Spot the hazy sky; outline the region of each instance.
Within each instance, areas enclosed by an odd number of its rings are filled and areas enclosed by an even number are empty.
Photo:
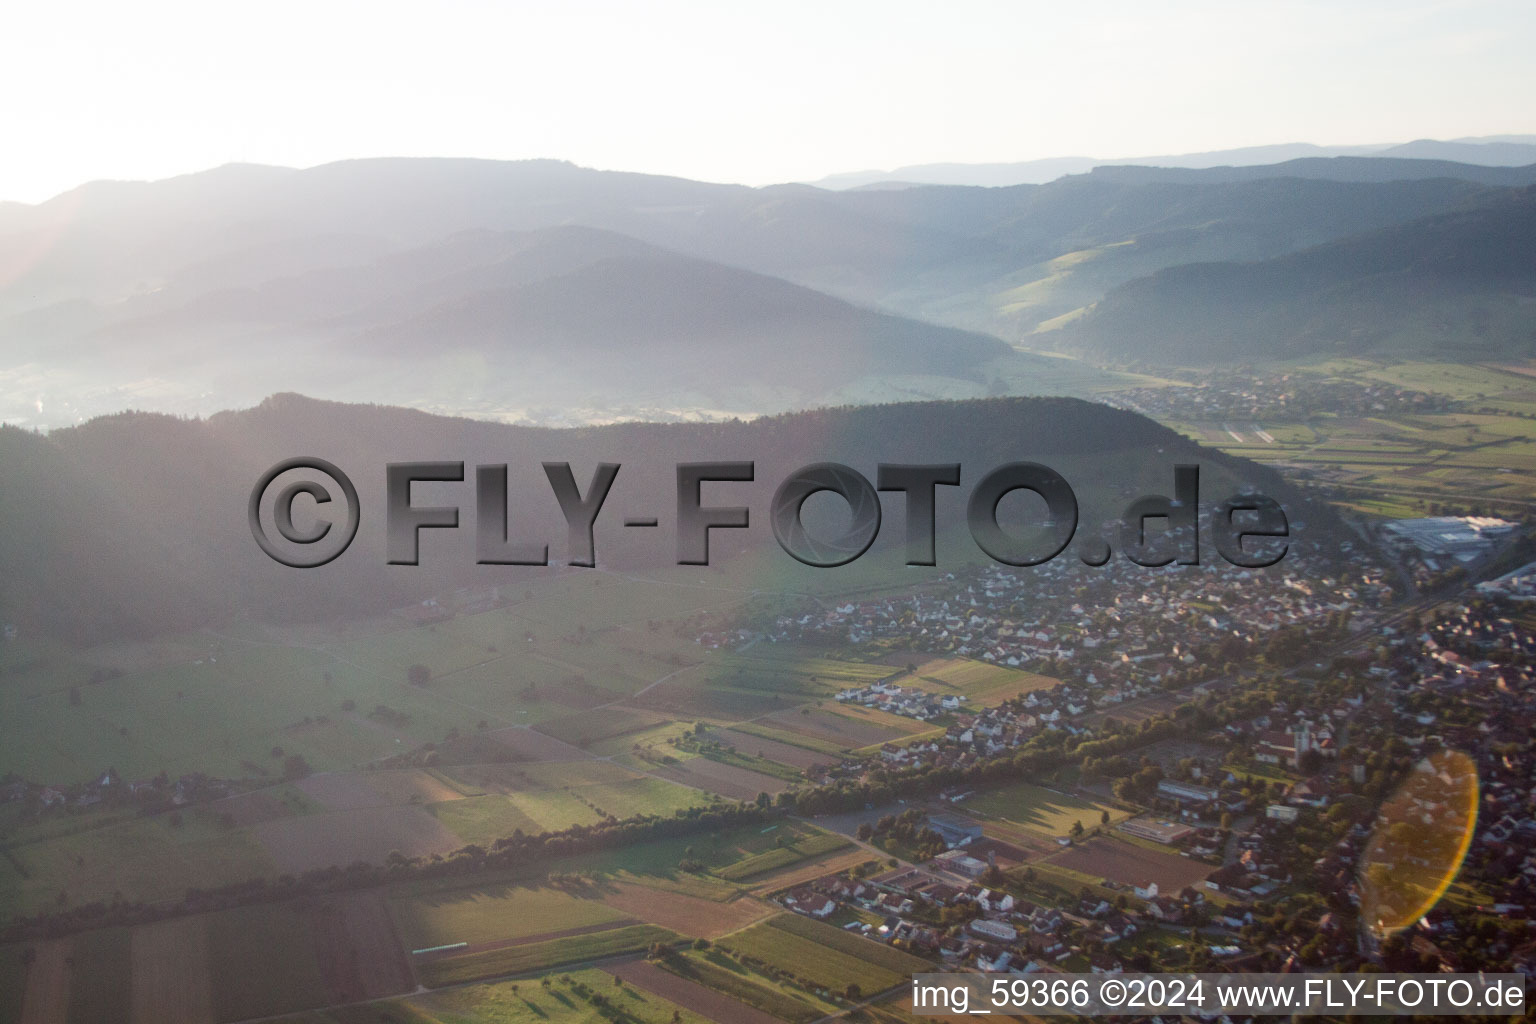
[[[758,184],[920,162],[1021,160],[1055,155],[1133,156],[1292,141],[1359,143],[1536,131],[1536,5],[1527,0],[1382,0],[1058,3],[745,2],[374,2],[343,4],[273,0],[243,5],[155,0],[131,3],[9,3],[0,14],[0,198],[36,201],[92,178],[158,178],[239,160],[305,167],[347,157],[387,155],[559,157],[587,165]]]

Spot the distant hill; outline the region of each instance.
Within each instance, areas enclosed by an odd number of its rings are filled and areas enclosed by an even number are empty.
[[[1046,185],[1001,189],[923,188],[892,192],[843,193],[840,201],[867,216],[973,234],[1013,255],[1014,264],[1004,272],[982,267],[929,296],[912,284],[886,301],[912,301],[911,310],[933,318],[989,331],[1028,347],[1054,348],[1056,340],[1032,337],[1042,325],[1096,303],[1117,286],[1168,267],[1200,262],[1261,260],[1460,207],[1495,190],[1468,181],[1441,177],[1373,182],[1354,182],[1291,176],[1257,176],[1253,180],[1167,181],[1117,170],[1064,178]]]
[[[265,389],[306,387],[331,394],[498,412],[542,406],[593,409],[768,411],[817,404],[839,389],[906,380],[920,394],[985,393],[989,361],[1030,362],[994,337],[868,310],[790,282],[668,251],[608,230],[569,226],[517,231],[464,230],[427,244],[393,250],[356,242],[357,234],[335,233],[289,246],[276,245],[197,263],[159,287],[118,300],[78,297],[0,318],[0,340],[12,359],[115,380],[183,380],[222,398],[253,400]],[[307,249],[310,259],[285,259]],[[118,405],[137,404],[130,393]]]
[[[557,271],[541,246],[534,256],[542,273],[533,278],[463,294],[391,325],[369,331],[350,342],[360,353],[434,358],[460,348],[514,370],[605,385],[618,399],[642,386],[658,391],[681,387],[698,394],[726,393],[735,380],[815,394],[866,376],[901,373],[978,379],[980,365],[1010,352],[998,339],[869,311],[782,280],[643,247]]]
[[[588,169],[557,161],[360,159],[303,170],[238,165],[154,183],[95,182],[36,206],[0,205],[0,421],[54,427],[129,407],[201,415],[290,390],[507,419],[563,423],[759,414],[840,402],[971,397],[1055,387],[1090,395],[1104,375],[1084,369],[1067,381],[1059,366],[1013,349],[1055,349],[1058,338],[1040,339],[1129,282],[1184,264],[1257,262],[1463,208],[1531,182],[1536,171],[1416,160],[1340,157],[1236,169],[1103,168],[1038,185],[835,191],[794,184],[760,189]]]
[[[1444,141],[1424,139],[1380,150],[1378,156],[1449,161],[1465,164],[1480,164],[1490,166],[1515,166],[1536,163],[1536,136],[1525,135],[1482,138],[1472,138]]]
[[[1090,171],[1094,177],[1123,182],[1204,184],[1264,180],[1278,178],[1299,178],[1347,182],[1390,182],[1443,178],[1494,186],[1513,187],[1536,184],[1536,145],[1523,148],[1530,163],[1486,165],[1456,162],[1442,158],[1400,158],[1383,155],[1369,157],[1345,156],[1301,158],[1264,166],[1220,166],[1194,169],[1190,168],[1147,166],[1099,166]]]
[[[1536,357],[1536,187],[1485,196],[1460,209],[1254,263],[1198,263],[1172,267],[1115,288],[1091,312],[1058,331],[1057,343],[1105,359],[1159,363],[1213,362],[1284,358],[1323,352]]]
[[[723,392],[736,380],[767,382],[814,394],[865,375],[905,373],[971,377],[980,363],[1009,353],[1000,340],[869,311],[785,281],[677,254],[607,231],[576,226],[517,232],[467,232],[355,266],[317,269],[247,287],[198,292],[178,303],[188,289],[170,289],[116,305],[116,321],[50,344],[54,356],[146,359],[181,340],[238,332],[247,339],[266,336],[275,347],[293,335],[321,341],[353,374],[370,375],[381,362],[438,359],[455,351],[483,360],[488,370],[544,368],[546,389],[570,384],[574,375],[600,374],[631,389],[641,377],[660,385],[698,369],[709,373],[689,386]]]
[[[28,634],[49,633],[92,642],[199,627],[253,615],[273,621],[332,620],[400,606],[459,585],[509,583],[559,569],[475,566],[473,468],[478,462],[509,463],[511,531],[515,539],[545,540],[555,561],[564,558],[566,530],[538,463],[568,459],[583,490],[598,460],[623,464],[600,518],[596,545],[602,565],[617,569],[665,566],[675,562],[675,463],[711,459],[754,460],[758,468],[754,483],[709,485],[705,504],[748,504],[752,528],[715,531],[710,549],[717,564],[747,552],[766,551],[780,588],[796,565],[774,545],[767,518],[769,497],[790,471],[813,462],[835,459],[872,476],[879,461],[962,462],[962,489],[940,488],[941,526],[959,527],[967,494],[983,473],[1005,462],[1031,458],[1060,470],[1077,490],[1086,532],[1118,514],[1138,494],[1168,490],[1175,462],[1199,461],[1208,500],[1220,500],[1241,484],[1256,486],[1298,510],[1309,506],[1270,470],[1200,446],[1137,414],[1071,399],[998,399],[843,408],[715,424],[627,424],[563,430],[511,426],[374,405],[345,405],[280,394],[254,408],[196,420],[141,413],[119,414],[46,435],[0,427],[0,518],[0,621],[16,623]],[[292,570],[267,560],[252,540],[244,514],[249,491],[262,471],[284,457],[320,455],[353,475],[362,503],[362,526],[353,548],[323,569]],[[416,487],[418,503],[455,502],[464,509],[461,530],[425,532],[420,567],[384,565],[383,475],[385,463],[418,459],[465,460],[470,467],[466,484]],[[901,516],[892,497],[881,549],[866,555],[900,571]],[[622,516],[658,515],[660,530],[624,530]],[[1314,537],[1332,521],[1325,509],[1307,509]],[[979,557],[968,540],[946,559]]]
[[[818,187],[837,190],[924,185],[953,185],[995,187],[1045,183],[1065,175],[1086,173],[1097,168],[1131,165],[1160,168],[1233,168],[1280,164],[1305,158],[1352,157],[1389,157],[1446,161],[1472,165],[1515,166],[1536,163],[1536,136],[1503,136],[1484,139],[1468,138],[1447,141],[1421,140],[1404,144],[1378,144],[1343,146],[1321,146],[1305,143],[1291,143],[1192,153],[1109,159],[1080,156],[1066,156],[1011,163],[945,163],[902,166],[890,171],[872,170],[834,174],[813,182]]]

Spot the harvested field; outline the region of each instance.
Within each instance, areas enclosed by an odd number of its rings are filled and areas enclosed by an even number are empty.
[[[541,784],[530,775],[524,763],[453,766],[442,770],[468,791],[486,794],[505,795],[541,788]]]
[[[711,939],[746,926],[774,912],[776,908],[752,899],[740,899],[722,902],[670,891],[663,891],[633,883],[619,883],[603,896],[603,902],[609,907],[629,914],[638,919],[665,927],[684,935]]]
[[[1099,837],[1073,847],[1050,859],[1049,863],[1125,885],[1137,884],[1148,881],[1156,882],[1161,893],[1176,893],[1186,886],[1193,886],[1204,880],[1213,870],[1210,865],[1189,858],[1157,852],[1115,839]]]
[[[1111,718],[1125,724],[1135,725],[1144,720],[1172,712],[1178,706],[1178,699],[1170,695],[1157,695],[1152,697],[1126,705],[1116,706],[1092,712],[1084,716],[1082,720],[1085,724],[1096,726]]]
[[[439,987],[503,975],[524,972],[644,950],[653,943],[675,941],[676,934],[666,929],[650,925],[633,925],[539,942],[530,942],[422,963],[418,968],[419,979],[428,987]]]
[[[785,709],[787,699],[777,694],[715,686],[705,688],[680,682],[666,682],[656,685],[626,703],[631,705],[689,719],[704,718],[714,720],[737,721],[756,717]]]
[[[775,794],[789,787],[788,783],[782,779],[697,756],[679,764],[657,768],[654,774],[684,785],[717,793],[730,799],[752,800],[761,792]]]
[[[638,960],[609,968],[609,972],[637,988],[650,992],[684,1008],[721,1024],[782,1024],[778,1018],[699,984],[662,969],[647,961]]]
[[[1005,869],[1016,866],[1040,855],[1046,845],[1037,840],[1038,848],[1033,852],[1002,840],[985,837],[978,841],[974,841],[966,848],[969,855],[982,860],[993,858],[1000,867]]]
[[[567,761],[589,759],[592,755],[574,745],[528,727],[517,726],[488,732],[486,736],[507,752],[509,760],[522,762]]]
[[[536,686],[527,694],[531,699],[560,705],[569,708],[588,710],[610,704],[623,695],[597,685],[574,678],[569,678],[557,683]]]
[[[329,810],[351,810],[386,806],[388,802],[383,794],[370,785],[365,776],[358,772],[329,772],[307,776],[295,783],[298,788]]]
[[[133,929],[131,943],[130,1020],[136,1024],[204,1024],[215,1019],[206,921],[200,916],[190,916],[144,925]]]
[[[528,945],[541,945],[559,940],[608,932],[616,929],[642,925],[642,921],[632,918],[619,918],[608,922],[568,928],[513,938],[471,944],[461,947],[428,953],[412,954],[413,962],[420,964]]]
[[[263,790],[235,795],[215,802],[208,809],[217,814],[229,814],[238,826],[247,826],[291,816],[293,812],[281,801]]]
[[[835,756],[729,729],[720,729],[707,732],[705,739],[725,744],[747,754],[764,758],[804,770],[838,763],[840,759]]]
[[[424,804],[462,799],[463,795],[430,774],[419,769],[325,773],[309,776],[297,782],[296,786],[330,810],[350,810],[417,803]]]
[[[1043,859],[1060,852],[1060,848],[1055,841],[1046,838],[1039,832],[1014,822],[1001,820],[987,820],[983,824],[985,838],[982,842],[996,841],[1021,854],[1026,861]]]
[[[26,970],[26,981],[21,1003],[20,1024],[54,1024],[68,1019],[71,969],[68,964],[71,943],[66,939],[60,939],[35,944],[36,958]]]
[[[771,727],[802,735],[847,749],[856,749],[897,739],[910,734],[909,730],[819,709],[804,711],[786,711],[769,716],[761,721]]]
[[[390,804],[423,803],[435,803],[463,799],[462,794],[428,772],[417,769],[370,771],[364,775],[368,784]]]
[[[751,879],[750,886],[755,891],[771,891],[789,888],[844,871],[871,859],[871,854],[862,848],[852,847],[827,855],[798,862],[778,871],[763,874]]]
[[[414,988],[414,980],[384,899],[378,893],[362,893],[329,900],[315,911],[314,920],[318,965],[330,1000],[335,1003],[353,1002],[406,992]]]
[[[638,733],[669,720],[662,715],[638,709],[612,708],[599,708],[542,722],[534,728],[539,732],[576,747],[588,747],[601,740]]]
[[[415,806],[361,808],[269,822],[258,825],[251,831],[282,871],[297,874],[312,869],[337,865],[344,866],[360,860],[380,865],[390,851],[397,850],[410,857],[450,852],[463,844],[460,839],[427,811]]]

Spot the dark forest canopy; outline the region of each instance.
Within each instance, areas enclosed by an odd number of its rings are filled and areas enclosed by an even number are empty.
[[[532,428],[437,416],[393,407],[322,402],[287,393],[253,408],[197,420],[128,412],[45,435],[0,428],[0,522],[0,616],[25,628],[87,640],[146,635],[252,615],[271,620],[330,619],[400,606],[455,586],[507,583],[560,569],[474,565],[474,465],[508,464],[510,533],[547,542],[553,560],[565,559],[567,530],[539,463],[568,460],[583,491],[598,461],[623,466],[597,522],[599,567],[648,568],[675,564],[676,463],[712,460],[751,460],[758,466],[755,483],[709,485],[705,505],[746,504],[752,511],[751,528],[713,532],[711,566],[756,549],[791,562],[775,545],[766,515],[773,489],[791,472],[813,462],[842,461],[873,480],[878,462],[962,463],[962,487],[939,489],[940,528],[960,532],[966,493],[985,473],[1007,461],[1038,461],[1062,473],[1077,492],[1084,530],[1096,527],[1142,493],[1171,493],[1174,463],[1202,464],[1202,499],[1215,503],[1246,484],[1300,509],[1306,503],[1269,469],[1206,449],[1136,414],[1070,398],[1014,398],[825,409],[753,420],[689,424],[628,423],[588,428]],[[318,455],[342,468],[355,480],[363,513],[357,542],[323,569],[301,570],[278,565],[259,552],[246,522],[246,501],[259,476],[278,461],[298,455]],[[460,530],[424,533],[420,566],[385,566],[383,512],[385,463],[416,460],[465,461],[466,483],[417,485],[416,504],[455,503],[462,509]],[[887,523],[873,557],[901,566],[901,495],[886,495]],[[657,515],[661,529],[628,532],[619,523],[628,515]],[[1330,518],[1319,508],[1307,511],[1315,530]]]

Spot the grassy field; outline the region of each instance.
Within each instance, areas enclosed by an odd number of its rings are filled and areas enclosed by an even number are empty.
[[[834,852],[851,845],[847,838],[831,833],[802,836],[789,844],[748,856],[725,867],[716,870],[716,874],[729,881],[738,882],[811,858]]]
[[[594,899],[579,899],[553,888],[509,885],[490,888],[467,888],[392,899],[391,908],[400,936],[409,950],[463,942],[473,945],[496,941],[514,939],[619,921],[627,916]]]
[[[1231,774],[1240,779],[1245,779],[1250,776],[1257,780],[1269,782],[1281,782],[1292,786],[1304,777],[1287,771],[1277,765],[1256,763],[1251,766],[1245,767],[1232,764],[1224,765],[1220,770]]]
[[[607,815],[668,814],[705,803],[780,791],[809,762],[922,728],[906,719],[832,706],[827,694],[887,676],[896,670],[875,660],[832,658],[825,649],[759,644],[744,652],[704,651],[677,622],[702,610],[718,616],[774,583],[799,594],[830,589],[834,583],[778,558],[752,558],[716,568],[667,570],[647,580],[593,572],[532,581],[500,608],[419,627],[387,615],[356,623],[276,628],[246,621],[208,632],[81,649],[25,640],[0,645],[0,769],[53,785],[80,782],[114,765],[126,780],[196,771],[229,778],[279,777],[283,757],[297,753],[318,772],[310,778],[220,804],[144,818],[131,807],[48,815],[33,824],[0,807],[0,824],[15,862],[0,859],[0,917],[80,902],[113,899],[158,901],[311,863],[336,849],[349,858],[381,861],[391,848],[427,853],[512,835],[594,824]],[[693,721],[707,715],[742,724],[742,736],[785,744],[772,762],[742,747],[672,781],[659,777],[662,758],[684,756],[671,742]],[[430,742],[442,757],[437,775],[345,771]],[[675,871],[680,849],[656,869],[655,882],[695,892],[729,884]],[[711,841],[695,857],[717,869],[768,849],[715,847]],[[989,669],[985,680],[942,666],[980,687],[1014,688],[1014,675]],[[578,765],[556,736],[610,760]],[[316,836],[354,835],[377,849],[314,842]],[[658,707],[629,707],[631,695],[654,684]],[[406,670],[419,663],[429,669],[429,685],[409,685]],[[377,828],[352,827],[360,819],[390,818]]]
[[[486,845],[519,829],[528,834],[598,823],[605,815],[624,817],[639,814],[672,815],[675,811],[709,803],[711,798],[692,789],[662,780],[608,761],[594,760],[540,764],[480,766],[444,769],[446,776],[476,795],[466,799],[432,804],[428,810],[467,843]]]
[[[545,830],[545,826],[528,815],[510,798],[500,795],[484,795],[461,800],[431,805],[428,810],[452,832],[466,843],[486,846],[502,836],[509,836],[519,829],[526,834],[536,834]]]
[[[683,660],[702,658],[697,645],[671,628],[649,628],[660,617],[729,608],[746,595],[720,577],[696,586],[675,573],[654,581],[623,580],[602,573],[533,581],[508,607],[415,628],[389,616],[344,626],[272,628],[245,622],[222,631],[80,649],[26,640],[0,644],[0,768],[41,783],[65,785],[93,778],[112,765],[127,779],[197,771],[228,778],[279,777],[284,756],[299,754],[317,771],[337,771],[434,742],[446,756],[458,751],[479,762],[546,756],[536,742],[517,740],[505,751],[492,739],[513,726],[534,725],[642,767],[633,744],[647,742],[659,758],[687,725],[655,710],[590,705],[618,701],[663,678],[703,686]],[[255,817],[232,812],[263,801],[231,803],[233,828],[198,808],[182,809],[179,827],[166,816],[142,819],[132,809],[47,816],[35,826],[0,807],[0,827],[20,868],[0,860],[0,916],[52,906],[61,889],[69,903],[98,899],[163,900],[181,896],[189,886],[210,887],[277,872]],[[401,791],[398,801],[423,807],[444,835],[483,845],[514,831],[554,830],[636,813],[668,814],[713,800],[709,794],[611,764],[603,777],[586,777],[579,769],[528,764],[535,781],[500,792],[467,787],[472,799],[435,801],[433,793]],[[267,806],[268,815],[292,817],[333,810],[322,801],[300,799]],[[410,686],[406,671],[416,663],[429,668],[429,686]],[[389,850],[348,851],[377,861]],[[749,709],[773,710],[772,700]],[[394,713],[372,714],[382,704]]]
[[[904,975],[856,956],[841,952],[764,922],[720,939],[717,944],[739,956],[751,957],[784,971],[816,987],[839,992],[851,984],[857,984],[863,992],[877,992],[893,986],[904,979]]]
[[[595,960],[624,953],[640,951],[657,942],[670,942],[677,939],[676,933],[653,925],[631,925],[609,930],[487,950],[460,956],[432,960],[415,965],[418,978],[428,987],[437,987]]]
[[[916,671],[895,681],[905,689],[909,687],[936,694],[963,696],[968,704],[976,706],[994,706],[1014,697],[1055,686],[1059,680],[1021,670],[970,659],[956,658],[934,658],[917,665]]]
[[[909,974],[926,970],[932,966],[930,962],[900,950],[845,931],[839,928],[796,914],[781,914],[766,922],[771,927],[785,931],[847,955],[855,957],[898,974]]]
[[[1087,830],[1099,825],[1106,811],[1112,824],[1130,816],[1129,812],[1104,804],[1060,793],[1027,783],[1018,783],[1006,787],[975,794],[964,802],[962,809],[967,812],[1010,821],[1049,836],[1066,836],[1078,821]]]
[[[858,661],[829,657],[824,650],[786,645],[767,646],[759,644],[740,652],[715,652],[705,658],[705,676],[711,686],[718,685],[751,692],[769,692],[784,695],[799,694],[806,698],[821,696],[849,687],[861,686],[878,681],[896,671],[889,666],[871,661]]]
[[[591,876],[599,886],[615,883],[630,883],[665,892],[673,892],[706,900],[727,901],[740,895],[744,888],[711,874],[682,870],[678,865],[685,860],[697,860],[707,872],[774,848],[777,836],[784,833],[793,842],[825,834],[821,829],[797,823],[789,823],[767,832],[757,825],[709,834],[671,838],[562,858],[560,871]],[[414,882],[396,891],[396,898],[435,901],[460,898],[467,890],[461,879]],[[540,864],[522,872],[516,869],[500,872],[477,885],[493,892],[510,885],[542,887],[547,865]]]
[[[127,778],[200,771],[231,777],[254,774],[243,763],[255,764],[275,775],[278,767],[267,753],[274,744],[304,756],[316,767],[340,767],[382,755],[394,747],[395,733],[382,734],[362,717],[341,714],[339,704],[346,699],[365,710],[383,702],[411,716],[411,725],[398,735],[424,740],[438,737],[464,714],[444,714],[444,706],[407,686],[403,676],[391,681],[319,652],[275,645],[243,646],[220,640],[203,640],[200,656],[94,683],[89,681],[101,668],[86,660],[90,652],[53,651],[22,670],[0,673],[0,772],[12,770],[28,778],[60,782],[83,780],[113,765]]]
[[[839,849],[847,841],[807,823],[789,822],[770,828],[749,826],[725,832],[658,841],[566,859],[562,862],[567,871],[578,871],[620,881],[636,881],[647,886],[715,900],[731,899],[743,891],[742,887],[721,877],[725,871],[754,857],[777,852],[781,840],[800,850],[813,849],[836,842]],[[709,874],[681,871],[677,866],[684,859],[698,861]],[[799,860],[815,856],[802,853]]]
[[[183,811],[180,826],[174,825],[170,816],[139,817],[31,843],[13,844],[10,851],[30,877],[14,879],[13,908],[55,903],[57,894],[64,891],[70,904],[112,899],[114,892],[149,901],[181,897],[188,887],[209,887],[274,873],[274,863],[246,831],[221,825],[207,810]]]
[[[420,627],[387,616],[350,626],[275,628],[246,623],[225,630],[85,649],[27,639],[0,644],[0,771],[54,784],[84,781],[112,765],[126,778],[200,771],[225,778],[250,775],[249,763],[276,774],[279,766],[268,753],[274,745],[302,755],[317,769],[345,767],[397,752],[401,745],[441,740],[450,729],[541,723],[625,697],[678,670],[681,654],[699,660],[697,646],[668,630],[650,631],[645,624],[705,609],[726,609],[746,595],[715,584],[690,586],[678,579],[624,580],[601,574],[575,574],[528,582],[526,596],[506,607]],[[409,686],[406,671],[418,663],[430,671],[429,686]],[[367,717],[381,703],[407,717],[385,723]]]

